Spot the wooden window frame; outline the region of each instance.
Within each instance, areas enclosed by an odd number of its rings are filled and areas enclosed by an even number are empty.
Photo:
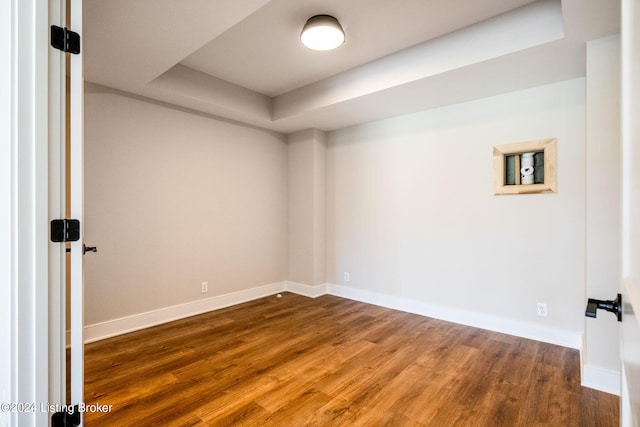
[[[493,147],[494,179],[494,195],[520,194],[539,193],[556,193],[556,138],[550,138],[541,140],[527,141],[501,145]],[[509,155],[516,155],[528,152],[544,152],[544,183],[540,184],[525,184],[505,185],[505,179],[506,174],[505,167],[505,157]],[[521,172],[516,171],[517,175]]]

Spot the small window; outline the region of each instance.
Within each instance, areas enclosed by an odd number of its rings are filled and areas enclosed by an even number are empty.
[[[541,193],[556,191],[556,138],[530,141],[494,146],[493,150],[494,164],[494,195],[510,194]]]

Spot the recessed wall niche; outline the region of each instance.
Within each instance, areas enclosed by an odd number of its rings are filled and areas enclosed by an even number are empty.
[[[496,146],[493,147],[494,169],[494,195],[556,192],[556,138],[547,139],[521,142]]]

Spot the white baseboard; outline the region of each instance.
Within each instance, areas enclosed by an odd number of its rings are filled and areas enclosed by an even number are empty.
[[[588,364],[584,364],[582,368],[582,379],[581,384],[582,386],[598,390],[604,392],[620,396],[621,384],[621,373],[592,366]]]
[[[223,308],[286,291],[313,298],[329,293],[333,295],[452,322],[508,334],[549,343],[578,349],[582,348],[580,334],[503,318],[482,313],[476,313],[450,307],[446,307],[416,300],[333,284],[326,284],[313,286],[289,281],[285,281],[172,306],[107,321],[85,326],[84,331],[85,342],[91,342],[214,310]]]
[[[98,323],[85,326],[84,331],[84,341],[87,343],[115,336],[183,318],[227,307],[260,298],[275,294],[286,290],[288,282],[280,282],[267,285],[181,304]]]
[[[473,312],[452,307],[443,306],[412,299],[394,296],[340,285],[330,284],[328,288],[328,293],[337,296],[434,318],[451,322],[534,340],[581,350],[582,342],[580,333],[504,318],[483,313]]]
[[[286,284],[286,290],[297,294],[313,298],[327,294],[328,284],[315,285],[313,286],[295,282],[287,281]]]

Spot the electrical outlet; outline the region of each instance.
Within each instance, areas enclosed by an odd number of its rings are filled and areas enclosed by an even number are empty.
[[[201,282],[201,293],[203,293],[203,294],[208,292],[208,282]]]
[[[348,272],[344,272],[343,274],[343,278],[345,282],[349,282],[350,280],[350,273]]]
[[[537,306],[537,315],[543,317],[547,317],[547,312],[548,314],[547,308],[547,304],[543,303],[538,303]]]

